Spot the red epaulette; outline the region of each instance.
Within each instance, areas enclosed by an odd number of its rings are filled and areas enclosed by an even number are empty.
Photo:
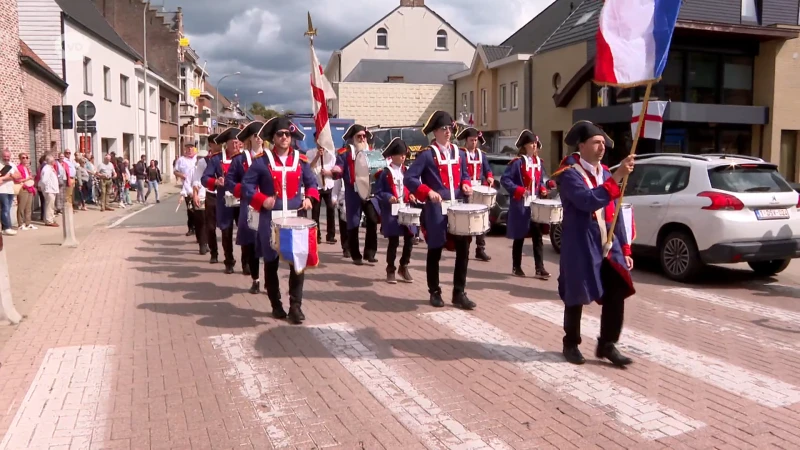
[[[508,165],[510,165],[519,159],[520,159],[520,156],[516,156],[516,157],[509,161]]]
[[[208,157],[212,157],[218,155],[222,153],[222,150],[217,150],[217,151],[210,153],[209,153]]]
[[[340,154],[342,154],[346,153],[348,149],[344,147],[342,148],[340,148],[337,153]]]
[[[309,162],[308,157],[304,154],[300,154],[299,159],[302,162],[307,163]]]

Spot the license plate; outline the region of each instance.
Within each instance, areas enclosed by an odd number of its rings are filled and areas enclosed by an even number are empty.
[[[758,220],[788,219],[789,215],[788,209],[763,209],[761,210],[755,210],[755,213]]]

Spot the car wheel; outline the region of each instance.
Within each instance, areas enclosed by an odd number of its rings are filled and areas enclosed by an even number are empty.
[[[764,276],[769,276],[774,275],[783,271],[789,266],[791,259],[780,259],[776,260],[762,261],[752,262],[748,262],[748,264],[757,275]]]
[[[560,254],[561,240],[561,223],[557,224],[551,224],[550,229],[549,235],[552,246],[555,252]]]
[[[703,264],[699,257],[699,253],[695,241],[691,235],[682,231],[677,231],[669,234],[662,242],[659,251],[659,259],[662,269],[667,277],[673,280],[683,282],[691,281],[698,275],[702,268]]]

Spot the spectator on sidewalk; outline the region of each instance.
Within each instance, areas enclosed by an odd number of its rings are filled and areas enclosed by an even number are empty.
[[[0,221],[2,224],[2,233],[5,235],[15,235],[16,233],[12,226],[11,211],[13,205],[14,195],[14,182],[20,178],[19,174],[11,159],[11,152],[6,148],[0,154],[0,166],[5,172],[0,178]]]
[[[85,167],[86,161],[82,154],[79,154],[76,158],[76,165],[77,175],[74,188],[75,198],[77,206],[80,210],[85,211],[86,209],[86,199],[87,194],[86,185],[88,184],[89,174]]]
[[[147,192],[145,196],[145,203],[151,192],[151,191],[155,191],[155,195],[156,203],[160,203],[159,194],[159,185],[162,181],[161,173],[158,167],[158,162],[154,160],[151,160],[146,174],[147,178],[148,188]]]
[[[91,153],[85,159],[84,167],[86,171],[89,175],[88,182],[84,186],[86,203],[91,204],[96,204],[95,191],[95,186],[96,168],[94,164],[94,157]]]
[[[36,191],[34,183],[34,175],[30,168],[30,156],[24,153],[19,155],[20,163],[17,167],[20,178],[14,182],[20,185],[19,192],[17,195],[17,221],[19,230],[34,230],[38,228],[31,224],[31,220],[33,205],[33,201],[36,195]]]
[[[64,154],[59,152],[58,159],[55,165],[58,178],[59,188],[59,193],[56,198],[55,211],[55,216],[61,215],[63,211],[67,186],[69,177],[69,171],[68,167],[64,161]]]
[[[133,174],[136,180],[135,185],[136,190],[137,194],[137,202],[141,204],[145,203],[144,183],[145,183],[147,176],[147,168],[146,156],[142,155],[139,161],[135,164]]]
[[[195,234],[193,207],[193,189],[191,185],[192,176],[196,165],[196,147],[192,144],[185,144],[184,153],[176,162],[174,168],[174,174],[181,185],[181,195],[184,199],[187,210],[187,224],[188,230],[185,236],[191,236]]]
[[[99,180],[101,196],[100,201],[100,211],[110,211],[114,209],[110,207],[110,204],[113,199],[110,198],[112,184],[114,179],[116,178],[116,172],[111,161],[112,158],[110,154],[105,154],[103,162],[97,165],[97,176]]]
[[[57,172],[56,172],[58,164],[56,164],[53,156],[48,153],[45,157],[45,162],[42,166],[39,176],[40,177],[38,186],[39,190],[44,196],[43,211],[45,226],[52,227],[59,227],[55,220],[55,205],[57,196],[59,192],[59,182]]]
[[[74,207],[76,203],[74,189],[76,183],[77,173],[77,166],[75,162],[71,157],[71,150],[67,149],[64,152],[64,164],[68,167],[67,176],[68,174],[67,183],[65,190],[65,201],[71,203]]]
[[[40,221],[45,222],[45,197],[43,191],[39,188],[39,184],[41,177],[42,169],[46,164],[46,160],[49,153],[45,153],[39,158],[36,174],[34,181],[37,188],[39,198],[40,212]]]
[[[133,204],[130,199],[130,188],[132,183],[131,174],[129,167],[129,160],[123,160],[121,164],[121,169],[120,169],[122,173],[120,191],[120,207],[124,208],[128,206],[132,206]]]

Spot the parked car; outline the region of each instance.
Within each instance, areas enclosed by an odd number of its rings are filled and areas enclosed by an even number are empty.
[[[666,276],[677,281],[691,281],[697,277],[705,265],[746,262],[757,274],[774,275],[786,269],[792,260],[800,255],[800,195],[780,174],[775,165],[756,157],[721,154],[690,155],[682,154],[649,154],[637,156],[637,167],[629,178],[624,201],[633,205],[637,236],[632,248],[634,256],[657,257]]]

